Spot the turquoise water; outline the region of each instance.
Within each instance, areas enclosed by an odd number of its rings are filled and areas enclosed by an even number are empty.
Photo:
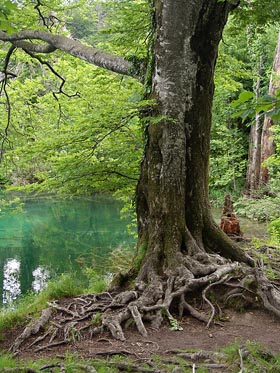
[[[121,203],[109,197],[99,196],[92,198],[77,198],[69,200],[51,198],[47,199],[30,199],[25,202],[22,213],[16,213],[10,216],[0,215],[0,306],[11,302],[19,296],[31,290],[38,291],[44,287],[48,279],[62,273],[81,272],[83,265],[91,266],[98,271],[108,272],[106,265],[106,260],[113,249],[120,247],[135,247],[135,239],[127,234],[127,228],[128,221],[121,219]],[[241,228],[247,238],[255,237],[264,238],[265,232],[265,225],[240,218]],[[220,209],[214,209],[213,213],[218,223],[220,218]]]
[[[133,247],[135,239],[127,234],[127,220],[122,220],[120,215],[121,203],[109,197],[100,196],[93,198],[77,198],[69,200],[49,199],[30,199],[25,202],[22,213],[17,213],[13,215],[0,217],[0,304],[10,303],[20,295],[32,290],[38,291],[44,286],[47,280],[58,274],[81,271],[81,263],[95,267],[99,270],[104,267],[104,262],[110,252],[116,248],[129,246]]]

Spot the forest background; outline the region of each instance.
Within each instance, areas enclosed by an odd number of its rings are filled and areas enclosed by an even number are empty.
[[[112,193],[126,202],[126,212],[133,212],[134,191],[139,175],[140,163],[145,143],[145,120],[141,119],[141,112],[150,102],[146,100],[149,84],[95,67],[61,52],[57,53],[46,60],[28,55],[18,48],[7,62],[7,44],[1,42],[2,71],[0,103],[1,131],[1,150],[0,181],[3,188],[65,195],[91,195],[95,193]],[[277,95],[279,62],[277,56],[279,25],[270,13],[269,23],[265,14],[253,14],[243,12],[243,16],[231,17],[225,30],[216,67],[210,166],[210,196],[213,204],[221,206],[225,193],[229,192],[237,202],[236,206],[237,212],[259,220],[273,220],[270,230],[277,241],[279,225],[279,150],[278,99]],[[1,25],[9,32],[24,29],[47,28],[51,31],[61,33],[112,53],[122,55],[128,60],[142,62],[150,58],[149,52],[152,41],[151,4],[148,0],[123,1],[50,1],[39,9],[40,2],[20,2],[16,5],[6,0],[1,9]],[[273,117],[273,128],[263,134],[266,114]],[[264,143],[274,138],[267,155],[263,153]],[[268,170],[269,175],[264,181],[260,175],[260,169]],[[6,205],[2,199],[2,208]]]

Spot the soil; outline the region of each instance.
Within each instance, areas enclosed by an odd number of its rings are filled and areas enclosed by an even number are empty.
[[[57,357],[65,354],[66,352],[75,353],[83,357],[90,358],[117,355],[115,354],[130,356],[133,358],[146,358],[154,354],[161,355],[165,355],[174,350],[191,349],[213,350],[230,345],[236,341],[242,344],[248,340],[256,342],[267,348],[272,352],[280,353],[280,320],[273,315],[263,310],[256,309],[240,313],[230,310],[226,312],[227,318],[223,326],[215,325],[207,329],[203,323],[196,320],[191,317],[185,317],[179,322],[183,329],[182,331],[171,331],[168,325],[162,326],[159,330],[155,330],[147,328],[149,336],[145,338],[141,336],[137,330],[131,327],[125,331],[126,340],[122,342],[114,339],[107,333],[94,337],[90,340],[75,341],[70,344],[57,346],[36,353],[31,349],[25,349],[25,345],[18,356],[24,360],[37,359],[44,357]],[[7,350],[12,343],[22,330],[22,328],[11,330],[5,336],[3,342],[0,343],[0,349]],[[29,339],[28,344],[33,340]]]

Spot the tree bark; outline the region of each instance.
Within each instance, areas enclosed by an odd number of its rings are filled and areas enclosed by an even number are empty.
[[[245,254],[226,237],[215,224],[210,214],[210,207],[208,195],[208,178],[210,143],[211,114],[214,89],[213,77],[219,41],[230,10],[235,6],[229,2],[218,2],[214,0],[199,0],[195,2],[183,0],[157,0],[155,4],[156,14],[157,36],[154,48],[155,57],[153,83],[153,96],[158,102],[153,114],[157,118],[162,118],[150,124],[147,130],[147,143],[137,190],[137,209],[139,236],[138,250],[145,254],[138,278],[146,281],[158,275],[172,271],[182,263],[182,254],[194,255],[203,251],[217,252],[229,258],[249,262]]]
[[[260,179],[259,188],[267,185],[269,181],[269,174],[268,169],[263,163],[271,156],[275,153],[275,144],[272,137],[273,133],[271,130],[273,123],[272,119],[270,117],[266,116],[264,121],[261,138],[262,147],[261,148],[261,161],[262,165],[260,175]],[[273,69],[270,80],[269,91],[270,96],[275,94],[277,89],[279,89],[280,83],[279,85],[280,73],[280,32],[279,30],[278,37],[274,58]]]

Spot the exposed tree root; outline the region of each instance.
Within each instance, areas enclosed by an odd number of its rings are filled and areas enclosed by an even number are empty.
[[[200,252],[192,256],[182,256],[181,264],[174,269],[170,269],[162,276],[154,276],[148,285],[141,281],[136,282],[134,289],[121,292],[116,294],[107,292],[99,294],[92,294],[80,296],[63,305],[57,302],[49,303],[49,307],[43,311],[41,316],[25,329],[10,348],[12,352],[16,353],[23,349],[32,349],[36,352],[66,343],[78,341],[84,338],[89,338],[106,330],[110,332],[113,337],[121,341],[125,340],[125,330],[132,322],[142,336],[148,337],[147,324],[153,328],[159,328],[164,319],[170,322],[172,330],[180,330],[179,322],[171,313],[177,314],[181,317],[186,313],[205,323],[208,329],[212,323],[220,323],[215,317],[221,318],[222,312],[219,303],[223,304],[234,301],[238,298],[252,303],[256,301],[256,297],[262,301],[264,307],[280,317],[280,290],[266,278],[262,268],[252,268],[227,260],[217,255],[213,255]],[[193,302],[193,298],[200,299],[201,310]],[[30,342],[31,335],[38,336]]]
[[[42,311],[41,316],[37,319],[33,320],[33,322],[25,328],[21,335],[17,338],[14,344],[12,345],[11,350],[13,352],[17,352],[19,349],[22,343],[28,339],[32,334],[34,335],[38,333],[41,329],[43,329],[46,324],[47,324],[51,317],[53,312],[51,308],[47,308]]]

